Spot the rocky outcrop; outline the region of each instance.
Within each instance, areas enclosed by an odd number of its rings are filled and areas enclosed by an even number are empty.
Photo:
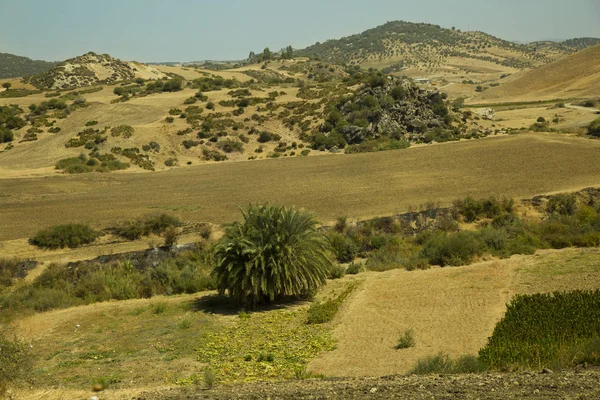
[[[439,131],[451,130],[449,111],[444,102],[445,95],[437,91],[428,91],[417,86],[411,80],[403,78],[387,77],[384,84],[367,84],[350,98],[344,99],[336,105],[345,123],[337,124],[337,130],[349,144],[361,143],[366,140],[388,137],[399,139],[403,138],[413,142],[427,141],[425,135],[437,127]],[[454,135],[453,131],[447,134]]]

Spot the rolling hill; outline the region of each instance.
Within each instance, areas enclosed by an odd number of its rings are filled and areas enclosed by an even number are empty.
[[[498,87],[491,88],[472,101],[508,99],[513,102],[517,98],[521,100],[538,100],[562,98],[564,99],[575,98],[596,97],[600,96],[600,44],[581,51],[552,63],[527,72],[518,77]]]
[[[545,64],[557,60],[578,50],[598,42],[598,39],[591,38],[575,39],[562,42],[541,42],[524,45],[510,42],[482,32],[464,32],[455,28],[446,29],[436,25],[398,21],[393,21],[358,34],[313,45],[296,53],[301,56],[317,57],[331,62],[363,65],[400,63],[407,67],[434,67],[442,65],[454,57],[479,60],[514,68],[527,68]]]
[[[37,60],[33,60],[29,58],[6,53],[0,53],[0,79],[21,77],[34,75],[46,72],[56,66],[59,63]]]
[[[91,52],[80,56],[66,60],[50,70],[37,75],[31,78],[30,82],[37,87],[41,89],[70,89],[104,83],[108,84],[136,78],[149,79],[161,79],[167,76],[165,74],[152,67],[136,62],[125,62],[105,54],[101,55]]]

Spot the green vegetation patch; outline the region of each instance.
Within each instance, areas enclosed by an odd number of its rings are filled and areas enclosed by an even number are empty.
[[[548,294],[517,295],[507,307],[506,315],[497,325],[487,345],[479,353],[480,359],[491,366],[500,368],[515,366],[530,368],[570,366],[584,362],[600,364],[600,290],[595,291],[578,291]]]
[[[219,382],[254,381],[277,379],[290,379],[305,368],[309,361],[323,351],[332,351],[335,347],[335,343],[330,333],[331,328],[325,325],[305,325],[307,313],[306,309],[292,311],[280,310],[242,315],[234,324],[218,332],[204,335],[197,350],[199,362],[207,363],[216,375]]]
[[[99,237],[99,233],[95,231],[87,225],[77,224],[67,224],[65,225],[57,225],[44,230],[39,231],[36,235],[29,240],[31,244],[41,248],[54,249],[69,247],[70,248],[76,248],[82,245],[92,243]]]

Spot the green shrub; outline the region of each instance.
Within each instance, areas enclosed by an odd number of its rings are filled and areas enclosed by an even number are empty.
[[[349,238],[339,233],[335,232],[330,232],[328,236],[332,250],[338,262],[345,263],[351,262],[357,257],[359,249],[355,242]]]
[[[395,345],[395,349],[404,349],[408,348],[413,347],[415,346],[414,331],[411,329],[407,329],[400,337],[396,346]]]
[[[16,340],[9,340],[2,334],[0,334],[0,396],[4,396],[10,385],[23,381],[30,371],[32,366],[31,357],[28,350],[28,346],[21,342]]]
[[[241,304],[253,306],[278,300],[285,296],[309,296],[320,286],[325,283],[327,271],[332,263],[325,254],[330,250],[329,243],[324,235],[317,231],[315,219],[310,215],[291,208],[264,205],[262,206],[249,206],[243,214],[244,221],[235,223],[226,228],[225,234],[215,248],[216,264],[214,275],[217,281],[220,295],[226,292]],[[292,281],[288,276],[295,276]]]
[[[588,134],[593,136],[600,137],[600,118],[596,118],[588,127]]]
[[[82,245],[94,242],[100,234],[88,226],[80,224],[69,224],[65,225],[59,225],[40,231],[33,237],[29,241],[31,244],[41,248],[54,249],[69,247],[70,248],[76,248]]]
[[[577,210],[577,200],[574,194],[560,194],[551,197],[548,202],[546,206],[546,212],[549,214],[570,215],[574,215]]]
[[[508,306],[504,317],[496,326],[487,344],[479,353],[480,359],[493,367],[500,368],[514,366],[520,366],[524,368],[533,368],[552,367],[564,360],[564,354],[579,346],[599,350],[594,345],[600,336],[600,290],[594,291],[578,291],[549,294],[516,295]],[[573,366],[574,360],[567,360],[568,364],[558,365],[564,367]],[[581,355],[587,357],[598,358],[597,353]]]
[[[371,271],[381,272],[396,269],[403,268],[407,262],[407,258],[398,252],[398,249],[394,246],[384,246],[371,254],[366,263],[366,268]]]
[[[358,263],[353,262],[347,267],[346,271],[346,274],[351,275],[355,275],[365,271],[365,267],[364,267],[363,263]]]
[[[476,256],[481,256],[485,248],[484,244],[479,239],[477,233],[471,232],[459,232],[450,234],[440,233],[434,234],[425,242],[421,253],[422,257],[427,259],[431,265],[450,266],[454,266],[470,264]]]
[[[493,197],[481,200],[476,200],[468,196],[465,200],[457,200],[453,202],[454,212],[459,215],[463,216],[466,222],[473,222],[483,217],[490,218],[494,218],[506,213],[513,213],[514,201],[511,199],[507,199],[499,200]]]
[[[455,360],[443,353],[439,353],[438,355],[427,357],[418,361],[417,364],[409,373],[418,375],[437,374],[450,374],[473,373],[480,373],[485,372],[489,368],[487,364],[474,356],[468,355],[461,356]]]
[[[339,279],[343,277],[346,273],[346,268],[338,264],[333,264],[328,268],[327,273],[328,280],[329,279]]]
[[[243,153],[244,149],[243,143],[239,141],[231,139],[225,139],[217,142],[217,147],[221,150],[226,153],[230,153],[235,152]]]
[[[190,97],[188,98],[184,101],[184,103],[185,105],[192,104],[196,103],[198,100],[198,98],[194,97]]]
[[[111,129],[111,134],[113,137],[117,137],[121,136],[126,139],[131,137],[135,131],[133,127],[126,125],[121,125]]]

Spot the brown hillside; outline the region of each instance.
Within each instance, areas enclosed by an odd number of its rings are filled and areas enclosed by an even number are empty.
[[[559,98],[566,98],[595,97],[600,96],[600,44],[586,49],[547,65],[542,66],[526,73],[519,77],[498,87],[489,89],[473,101],[496,100],[513,101],[517,99],[522,100],[541,100]]]

